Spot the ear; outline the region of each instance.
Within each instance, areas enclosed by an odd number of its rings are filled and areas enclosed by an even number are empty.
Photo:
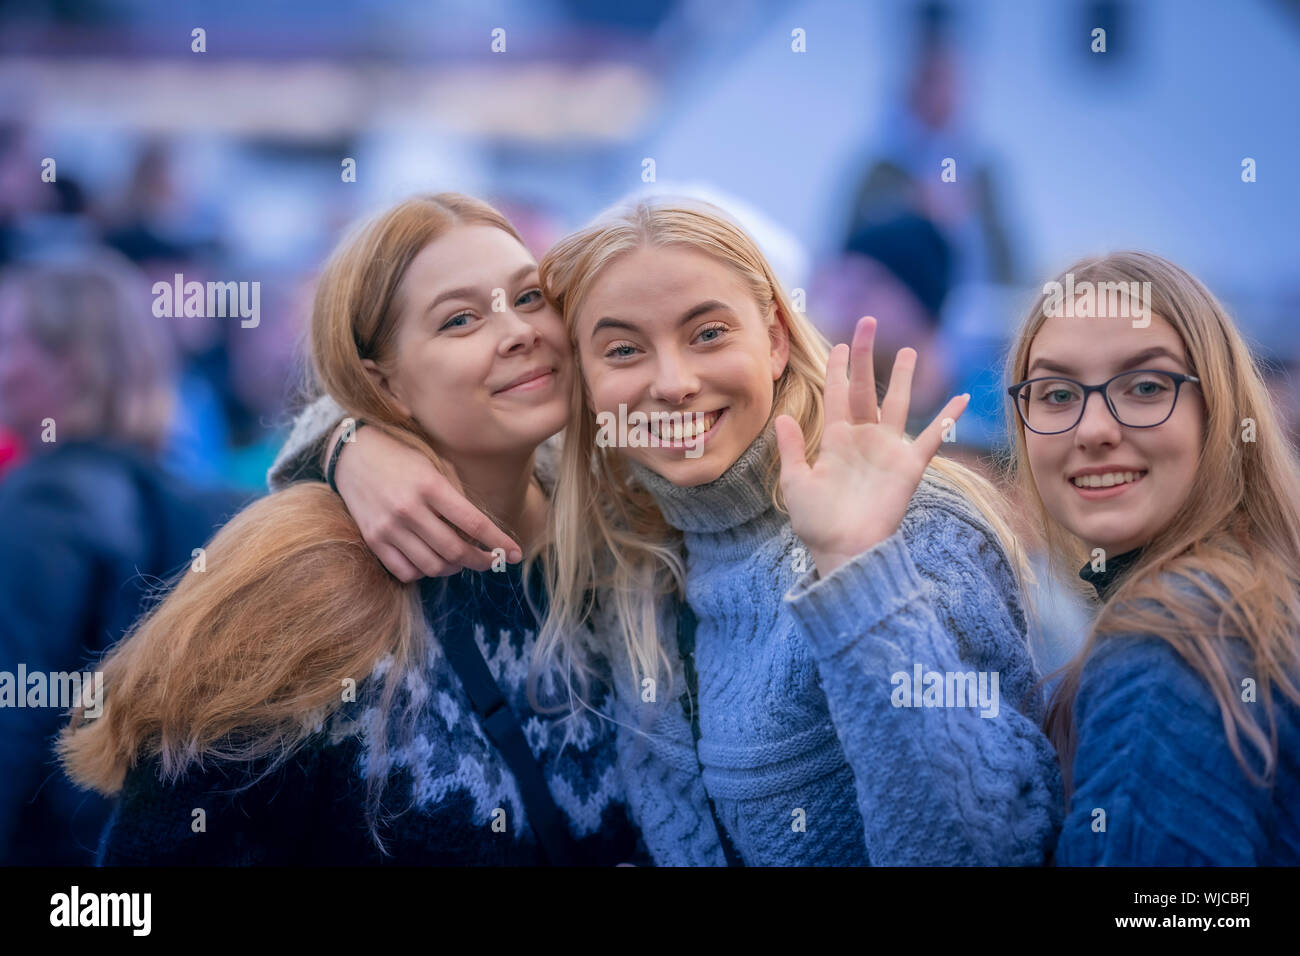
[[[361,359],[362,364],[376,388],[383,393],[401,415],[407,418],[412,417],[411,409],[403,401],[393,385],[377,363],[370,359]]]
[[[771,345],[770,353],[772,374],[773,381],[779,379],[788,364],[790,346],[788,329],[780,307],[773,304],[773,317],[768,326],[768,332]]]

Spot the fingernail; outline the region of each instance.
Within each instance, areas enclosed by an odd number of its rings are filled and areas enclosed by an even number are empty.
[[[516,549],[512,549],[507,556],[510,563],[519,563],[522,559],[522,553]]]

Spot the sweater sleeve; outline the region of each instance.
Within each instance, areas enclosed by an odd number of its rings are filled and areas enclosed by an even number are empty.
[[[325,479],[321,463],[324,447],[334,429],[345,416],[344,410],[329,395],[323,395],[301,411],[294,420],[291,431],[268,472],[268,486],[273,491],[280,490],[296,480],[314,480],[321,481]]]
[[[1209,685],[1167,642],[1155,637],[1114,638],[1104,641],[1084,668],[1075,706],[1077,748],[1073,765],[1074,790],[1055,856],[1059,865],[1255,866],[1268,847],[1270,791],[1250,783],[1229,746],[1220,709]],[[1258,757],[1243,739],[1243,751],[1259,772]]]
[[[321,779],[321,766],[317,749],[310,746],[264,776],[217,762],[189,770],[173,783],[161,780],[157,758],[138,762],[128,773],[100,842],[96,864],[102,866],[262,866],[312,863],[312,837],[327,842],[330,835],[315,832],[312,797],[328,791],[328,783]]]
[[[1060,827],[1063,801],[1056,754],[1037,724],[1042,705],[1025,641],[1024,621],[1006,559],[987,524],[934,503],[919,508],[915,504],[897,533],[820,580],[810,571],[787,594],[786,601],[813,650],[837,733],[853,770],[869,855],[875,865],[1041,865],[1048,859]]]

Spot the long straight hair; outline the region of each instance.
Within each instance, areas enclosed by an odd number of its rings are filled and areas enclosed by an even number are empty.
[[[685,593],[681,534],[666,523],[649,493],[632,481],[622,453],[598,446],[596,420],[579,376],[575,376],[569,426],[559,464],[547,568],[551,611],[539,637],[539,656],[559,655],[593,610],[599,596],[611,601],[619,634],[602,636],[630,666],[635,683],[669,673],[656,615],[663,599]],[[789,359],[774,388],[773,406],[765,428],[780,414],[790,414],[802,427],[809,462],[816,458],[824,427],[823,389],[830,345],[808,318],[796,310],[755,241],[718,207],[689,199],[653,198],[617,207],[555,245],[539,263],[543,290],[561,312],[573,340],[577,316],[594,282],[611,263],[639,248],[677,247],[704,253],[733,270],[746,282],[766,322],[782,322],[789,337]],[[986,480],[955,462],[936,458],[927,473],[965,496],[988,520],[1009,556],[1018,579],[1027,571],[1024,555],[1003,514],[1000,496]],[[774,458],[762,479],[776,509],[786,512],[779,485],[779,460]]]
[[[342,501],[321,483],[304,483],[266,496],[232,519],[205,548],[204,569],[184,572],[171,592],[108,653],[102,664],[106,694],[103,714],[91,720],[78,708],[57,747],[71,779],[110,797],[121,790],[127,772],[141,757],[158,757],[167,782],[208,758],[249,764],[268,758],[272,770],[317,732],[342,703],[347,680],[360,684],[372,673],[382,681],[372,688],[374,724],[368,725],[367,821],[380,848],[378,824],[390,742],[411,739],[419,716],[418,701],[396,704],[408,677],[424,670],[429,641],[417,584],[398,583],[370,551]],[[441,472],[452,473],[417,422],[403,415],[364,369],[364,358],[384,364],[392,358],[402,309],[397,289],[412,259],[427,245],[460,224],[490,225],[521,239],[509,222],[491,206],[462,194],[444,193],[412,197],[357,228],[341,242],[323,269],[316,288],[309,336],[315,380],[349,413],[425,455]]]
[[[1061,284],[1070,273],[1076,282],[1150,283],[1150,310],[1171,324],[1181,339],[1205,405],[1204,442],[1187,502],[1144,548],[1099,613],[1079,654],[1064,667],[1048,708],[1046,729],[1061,758],[1067,787],[1077,744],[1073,712],[1084,664],[1100,642],[1120,634],[1151,634],[1168,642],[1207,682],[1219,703],[1228,742],[1249,779],[1263,785],[1272,778],[1278,761],[1274,689],[1300,704],[1300,522],[1300,474],[1296,454],[1273,409],[1264,381],[1242,336],[1219,302],[1199,281],[1174,264],[1151,253],[1126,251],[1077,261],[1056,278]],[[1009,396],[1005,410],[1016,441],[1011,478],[1039,515],[1056,575],[1069,580],[1088,559],[1087,546],[1049,516],[1030,472],[1023,426]],[[1036,297],[1011,348],[1006,375],[1010,384],[1026,379],[1031,345],[1046,316],[1047,293]],[[1253,719],[1242,702],[1240,664],[1231,660],[1229,636],[1245,641],[1266,718],[1266,728]],[[1245,757],[1242,738],[1261,756],[1262,772],[1256,772]],[[1248,419],[1254,423],[1255,441],[1242,440]]]

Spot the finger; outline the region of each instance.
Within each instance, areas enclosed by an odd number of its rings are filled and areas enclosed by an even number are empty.
[[[849,373],[849,407],[850,421],[856,423],[876,423],[879,419],[878,400],[875,389],[873,361],[873,347],[876,324],[875,317],[863,316],[856,326],[851,349],[851,361]]]
[[[847,375],[850,351],[849,345],[838,344],[831,350],[826,371],[826,383],[824,391],[825,413],[826,424],[848,420],[849,413],[848,384]]]
[[[425,497],[428,503],[441,518],[489,551],[496,548],[502,548],[510,562],[522,560],[522,550],[519,545],[472,504],[443,476],[439,476]]]
[[[774,424],[780,461],[780,480],[783,485],[806,473],[810,470],[806,460],[804,437],[799,423],[790,415],[781,415],[775,420]]]
[[[420,577],[437,577],[460,570],[465,565],[459,564],[450,571],[447,566],[453,562],[447,560],[447,556],[430,548],[423,540],[413,532],[404,528],[399,528],[389,533],[388,542],[402,554],[407,561],[418,569]]]
[[[426,509],[417,513],[414,518],[408,520],[406,527],[414,532],[435,556],[448,564],[456,566],[456,570],[468,567],[482,572],[490,569],[494,560],[494,555],[463,539],[452,526],[448,524],[439,516]],[[508,548],[503,553],[508,554]]]
[[[379,545],[372,550],[375,555],[392,575],[403,583],[410,583],[418,580],[425,575],[417,568],[397,549],[389,545]]]
[[[904,348],[899,351],[895,359],[888,389],[882,404],[880,422],[889,425],[900,433],[905,429],[910,400],[911,387],[917,354],[914,349]]]
[[[914,443],[924,454],[927,462],[936,455],[942,443],[945,431],[959,419],[969,405],[970,395],[966,393],[952,398],[944,407],[930,424],[917,438]]]

